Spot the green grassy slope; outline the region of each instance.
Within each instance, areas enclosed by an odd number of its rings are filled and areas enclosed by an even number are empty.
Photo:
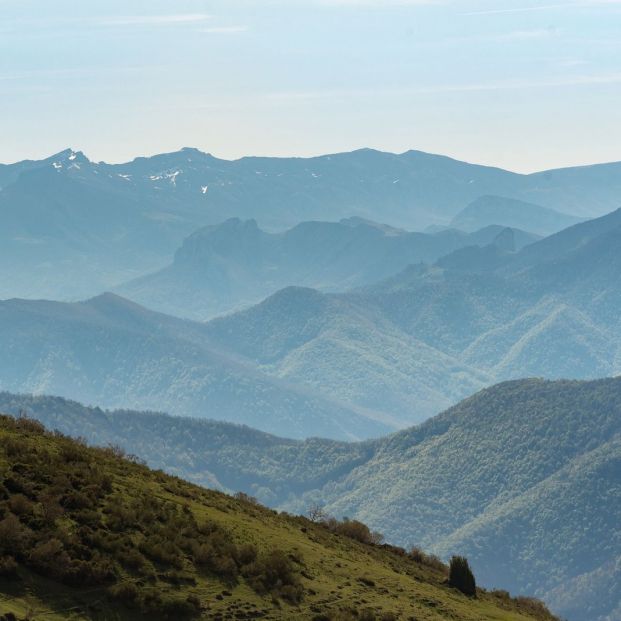
[[[22,619],[224,619],[392,619],[490,621],[520,621],[553,619],[545,610],[525,599],[512,600],[503,595],[480,591],[474,600],[446,586],[444,569],[421,563],[393,548],[360,543],[302,518],[281,514],[245,500],[206,490],[123,458],[115,449],[92,449],[69,438],[46,432],[33,420],[0,417],[0,613]]]
[[[111,444],[123,446],[128,452],[138,455],[150,465],[202,485],[230,492],[247,491],[273,506],[281,504],[290,497],[321,486],[349,472],[356,466],[369,460],[375,449],[375,442],[349,443],[316,438],[302,441],[280,438],[248,427],[215,421],[176,417],[159,413],[124,410],[108,411],[89,407],[58,397],[18,395],[0,392],[0,410],[17,416],[22,410],[39,420],[49,429],[56,429],[74,437],[82,437],[90,444],[104,446]]]

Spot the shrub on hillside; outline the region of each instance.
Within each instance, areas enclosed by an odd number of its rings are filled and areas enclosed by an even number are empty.
[[[292,604],[299,604],[303,598],[303,590],[292,562],[281,550],[274,550],[263,555],[242,569],[242,573],[252,588],[260,594],[271,594],[281,597],[286,601]]]
[[[260,504],[257,498],[246,493],[241,491],[238,491],[232,496],[237,500],[251,504],[258,505]]]
[[[215,522],[197,520],[187,499],[195,497],[200,491],[183,481],[148,471],[113,449],[94,449],[57,433],[45,433],[40,425],[0,416],[0,461],[7,465],[0,489],[0,575],[5,578],[16,574],[20,565],[49,578],[73,586],[107,586],[111,598],[154,618],[183,619],[200,614],[200,603],[196,600],[168,596],[171,584],[176,591],[183,585],[196,583],[193,572],[202,571],[227,584],[235,583],[242,572],[251,586],[261,593],[295,604],[301,601],[303,593],[295,563],[300,561],[277,550],[259,555],[252,544],[237,546],[229,529]],[[168,492],[170,487],[178,497],[168,499],[152,491],[143,475],[158,483]],[[254,504],[252,497],[238,496],[242,502]],[[125,487],[125,474],[132,483]]]
[[[21,557],[27,548],[32,537],[32,533],[29,529],[22,525],[18,518],[10,512],[4,519],[0,520],[0,554],[6,553],[14,556],[17,558]]]
[[[549,610],[543,602],[533,597],[519,596],[512,598],[510,593],[506,590],[502,589],[494,589],[488,593],[497,599],[503,607],[512,607],[525,614],[541,621],[560,621]]]
[[[418,547],[412,546],[408,554],[411,559],[420,564],[442,573],[446,574],[448,570],[447,566],[442,562],[440,558],[435,555],[426,553]]]
[[[520,611],[530,615],[538,619],[552,619],[554,618],[552,614],[544,603],[538,599],[533,597],[519,596],[514,599],[514,601]]]
[[[9,580],[18,578],[18,564],[12,556],[5,556],[0,558],[0,578],[6,579],[10,579]]]
[[[129,608],[137,608],[140,604],[140,592],[137,586],[132,582],[121,582],[113,585],[107,590],[110,597],[122,603]]]
[[[384,538],[382,534],[375,531],[371,531],[367,525],[357,520],[352,520],[345,518],[341,521],[332,517],[326,519],[321,523],[329,530],[333,532],[350,538],[365,544],[379,545],[383,542]]]
[[[237,552],[238,559],[240,566],[248,565],[256,560],[258,554],[256,547],[251,544],[244,544],[238,547]]]
[[[237,581],[239,565],[245,564],[240,559],[240,552],[232,542],[228,534],[221,529],[213,529],[208,535],[206,540],[202,544],[195,540],[192,545],[192,552],[195,563],[212,573],[218,576],[225,581],[231,584]]]
[[[195,598],[190,596],[188,597],[174,596],[153,592],[149,592],[142,597],[141,602],[141,610],[148,618],[161,619],[168,621],[179,621],[196,618],[201,614],[200,602]]]
[[[19,430],[37,434],[41,434],[45,432],[45,428],[42,423],[33,418],[29,417],[26,412],[22,410],[18,418],[14,419],[15,421],[15,428]]]
[[[449,586],[457,589],[468,596],[476,597],[476,584],[475,579],[467,559],[461,556],[453,556],[450,561],[448,582]]]

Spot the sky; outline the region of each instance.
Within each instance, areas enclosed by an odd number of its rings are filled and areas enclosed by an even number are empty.
[[[47,156],[69,147],[82,150],[91,160],[117,162],[189,146],[229,159],[249,155],[306,156],[368,147],[395,152],[418,149],[522,172],[572,165],[621,160],[621,0],[87,0],[0,0],[0,163]]]

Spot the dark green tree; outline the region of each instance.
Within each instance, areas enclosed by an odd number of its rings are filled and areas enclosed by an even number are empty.
[[[450,563],[448,584],[452,587],[456,588],[468,596],[476,597],[476,581],[467,559],[461,556],[452,556]]]

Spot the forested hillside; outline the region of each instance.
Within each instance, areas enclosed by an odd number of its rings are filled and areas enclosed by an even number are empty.
[[[54,393],[109,407],[163,408],[172,413],[222,419],[254,425],[268,431],[283,431],[294,438],[317,434],[332,437],[366,437],[379,434],[395,427],[388,419],[372,412],[357,410],[328,396],[303,386],[299,387],[268,375],[252,364],[211,345],[201,324],[188,322],[154,313],[108,293],[84,303],[69,304],[43,301],[8,300],[0,303],[0,342],[5,355],[0,360],[0,387],[17,391]]]
[[[293,442],[231,425],[127,412],[107,413],[55,399],[0,395],[0,409],[17,413],[22,407],[49,425],[99,444],[119,443],[147,459],[150,464],[202,483],[231,490],[242,490],[271,505],[303,513],[312,505],[322,506],[327,513],[360,519],[401,545],[417,544],[446,556],[464,550],[487,585],[531,593],[550,601],[558,613],[580,621],[609,621],[621,597],[615,566],[620,553],[621,472],[621,378],[588,382],[526,380],[505,383],[483,391],[420,426],[359,445],[316,440]],[[585,584],[606,584],[606,588],[589,591]]]
[[[380,435],[420,421],[484,385],[489,377],[415,340],[407,338],[389,322],[360,305],[327,297],[306,288],[281,291],[259,308],[261,325],[255,319],[238,332],[269,347],[272,337],[279,353],[316,337],[297,359],[290,358],[292,371],[299,367],[302,376],[250,358],[232,342],[224,344],[207,325],[158,314],[109,293],[85,302],[71,304],[42,301],[8,300],[0,303],[0,347],[9,354],[0,360],[0,389],[16,392],[51,393],[109,407],[131,407],[141,409],[162,409],[172,414],[196,416],[247,424],[265,431],[300,438],[318,435],[338,439],[361,439]]]
[[[515,251],[506,247],[513,240],[504,235],[491,246],[469,248],[469,258],[449,256],[434,265],[418,264],[376,284],[343,293],[323,293],[304,287],[286,287],[255,306],[205,323],[185,321],[158,314],[110,294],[75,304],[12,300],[0,302],[0,347],[11,354],[0,363],[0,389],[16,392],[51,393],[105,406],[164,410],[172,414],[198,416],[245,424],[273,433],[299,438],[319,435],[343,440],[375,437],[422,421],[479,389],[498,381],[528,376],[583,379],[617,375],[621,367],[618,308],[621,303],[618,248],[621,237],[621,210],[599,219],[581,223]],[[500,262],[491,269],[482,269],[489,257]]]
[[[0,416],[0,468],[4,475],[0,489],[0,614],[5,619],[94,619],[158,619],[176,621],[187,619],[281,619],[390,621],[401,617],[434,620],[450,617],[473,621],[554,621],[542,605],[527,598],[510,599],[503,593],[488,593],[480,589],[473,598],[446,584],[446,567],[420,553],[416,556],[366,540],[368,529],[351,521],[332,526],[271,511],[242,496],[235,498],[197,487],[141,465],[117,448],[93,449],[59,434],[45,433],[37,421]]]
[[[620,346],[617,309],[621,303],[619,244],[621,237],[621,209],[604,217],[578,224],[512,253],[497,245],[459,250],[433,265],[418,264],[382,282],[345,293],[325,295],[287,288],[251,309],[210,321],[206,328],[213,341],[261,364],[264,369],[290,381],[329,387],[359,405],[366,405],[395,414],[403,404],[424,409],[425,401],[448,405],[469,394],[468,387],[528,376],[587,379],[618,374]],[[408,393],[407,383],[399,378],[410,378],[412,400],[395,403],[395,396]],[[364,314],[366,327],[359,330],[357,319]],[[385,338],[399,345],[391,349]]]

